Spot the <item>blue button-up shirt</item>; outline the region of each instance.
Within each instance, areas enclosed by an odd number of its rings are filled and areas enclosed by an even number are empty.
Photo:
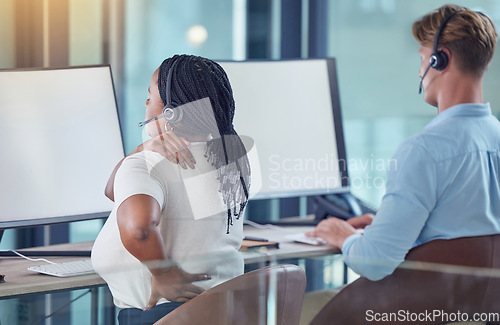
[[[373,280],[380,279],[392,273],[403,260],[411,248],[432,240],[495,234],[500,233],[500,122],[492,115],[489,104],[461,104],[445,110],[435,118],[419,133],[405,141],[398,148],[393,158],[397,162],[387,173],[386,193],[383,198],[380,208],[372,224],[366,228],[363,235],[351,235],[344,243],[342,249],[346,262],[353,270],[363,276]]]

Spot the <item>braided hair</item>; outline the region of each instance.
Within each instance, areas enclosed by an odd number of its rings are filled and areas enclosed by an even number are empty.
[[[192,134],[212,134],[213,138],[207,142],[205,153],[208,162],[216,169],[220,192],[227,209],[227,228],[225,232],[229,233],[229,228],[233,223],[233,217],[240,218],[248,201],[248,194],[250,183],[250,167],[245,148],[233,125],[235,106],[232,90],[228,77],[222,67],[214,61],[202,57],[190,55],[176,55],[171,58],[164,60],[159,69],[158,78],[158,84],[160,95],[164,104],[167,103],[167,91],[171,96],[170,100],[177,105],[181,105],[206,98],[210,99],[212,111],[193,109],[185,109],[181,123],[183,128],[182,132]],[[170,89],[166,90],[169,70],[172,68]]]

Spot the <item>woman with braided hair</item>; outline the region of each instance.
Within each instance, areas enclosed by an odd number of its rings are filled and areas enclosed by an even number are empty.
[[[225,71],[216,62],[197,56],[177,55],[164,61],[154,73],[149,87],[146,108],[146,131],[151,137],[117,165],[106,187],[106,195],[115,202],[115,206],[97,238],[92,253],[92,262],[95,269],[107,283],[112,293],[115,305],[121,309],[118,317],[120,324],[146,324],[153,323],[181,304],[209,288],[243,273],[243,259],[238,251],[243,238],[242,216],[248,197],[250,182],[250,166],[245,147],[233,126],[235,106],[231,87]]]

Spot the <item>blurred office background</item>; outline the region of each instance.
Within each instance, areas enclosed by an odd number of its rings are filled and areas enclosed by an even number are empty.
[[[112,68],[126,151],[130,153],[141,141],[141,132],[136,123],[144,118],[144,104],[151,75],[164,59],[178,53],[196,54],[216,60],[231,60],[331,57],[337,58],[338,76],[351,189],[356,196],[377,208],[384,193],[385,171],[398,144],[425,126],[436,114],[436,109],[426,104],[418,93],[420,58],[417,52],[418,46],[411,34],[411,23],[426,13],[451,1],[447,0],[134,0],[0,0],[0,69],[110,64]],[[52,231],[53,242],[94,240],[103,222],[96,220],[51,227],[44,230],[31,229],[6,231],[0,247],[26,246],[43,239]],[[500,118],[500,94],[497,90],[500,73],[500,54],[498,50],[485,79],[485,100],[491,103],[494,114]],[[452,2],[485,12],[500,28],[500,0],[456,0]],[[291,201],[275,201],[267,213],[260,209],[255,210],[269,218],[307,213],[307,209]],[[248,216],[261,220],[263,216]],[[289,210],[288,204],[298,207]],[[296,126],[303,130],[308,126]]]
[[[411,34],[411,25],[418,17],[450,1],[432,0],[408,1],[400,0],[114,0],[1,0],[0,5],[0,68],[49,67],[104,64],[111,64],[127,154],[142,141],[137,122],[144,118],[144,104],[151,75],[164,59],[178,53],[190,53],[218,60],[267,59],[333,57],[337,59],[339,85],[351,189],[354,194],[374,206],[378,206],[384,192],[385,171],[389,166],[391,156],[399,143],[426,125],[436,114],[436,109],[427,105],[417,91],[419,81],[418,74],[420,62],[418,47]],[[498,51],[485,79],[485,100],[491,103],[495,115],[500,116],[500,95],[496,90],[500,67]],[[500,2],[493,0],[457,0],[455,3],[485,12],[500,26]],[[101,224],[89,222],[87,226],[71,227],[70,236],[83,236],[86,231],[92,239]],[[284,214],[275,209],[270,212]]]

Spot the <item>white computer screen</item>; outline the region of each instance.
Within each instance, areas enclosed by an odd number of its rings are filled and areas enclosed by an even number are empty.
[[[124,152],[111,73],[109,66],[94,66],[65,69],[0,70],[0,146],[1,150],[0,169],[0,229],[13,227],[44,224],[62,221],[81,220],[98,216],[111,210],[112,202],[103,195],[107,180],[114,167],[124,156]]]
[[[236,104],[234,126],[239,134],[254,138],[259,159],[262,183],[262,188],[255,198],[275,198],[343,192],[347,190],[347,175],[340,108],[334,59],[311,59],[302,60],[219,62],[227,73],[231,83]]]

